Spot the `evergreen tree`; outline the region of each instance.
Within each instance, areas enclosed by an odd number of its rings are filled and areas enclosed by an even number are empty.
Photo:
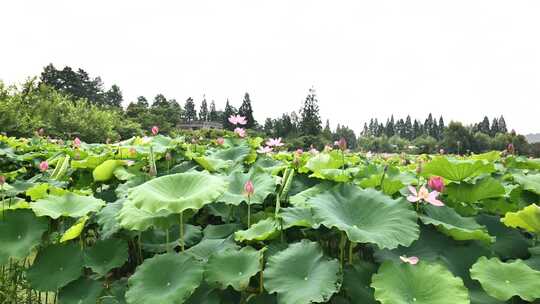
[[[498,123],[498,119],[497,118],[493,118],[489,135],[492,137],[496,135],[496,134],[500,132]]]
[[[332,138],[332,133],[330,127],[329,121],[327,118],[325,125],[325,126],[322,133],[324,138],[328,140],[331,140]]]
[[[256,122],[253,116],[253,111],[252,109],[250,97],[248,93],[246,92],[244,96],[244,98],[240,107],[238,110],[238,114],[247,118],[247,124],[244,126],[247,128],[252,128],[256,126]]]
[[[199,114],[199,119],[202,121],[208,121],[209,119],[209,115],[207,102],[205,97],[203,95],[203,99],[201,103]]]
[[[218,114],[216,108],[215,102],[213,99],[210,104],[210,108],[209,117],[208,116],[209,121],[216,122],[218,121]]]
[[[321,118],[320,118],[318,101],[316,97],[315,90],[311,88],[305,100],[302,108],[300,112],[301,117],[300,124],[303,135],[316,135],[320,134],[322,128],[321,125]]]
[[[188,122],[189,122],[197,120],[197,113],[195,108],[195,104],[192,98],[190,97],[185,101],[184,110],[184,120]]]
[[[392,115],[389,121],[388,119],[385,128],[385,132],[386,136],[390,137],[396,134],[395,122],[394,121],[394,116]]]
[[[271,118],[267,118],[265,121],[263,129],[266,135],[269,136],[273,136],[274,126],[273,122]]]
[[[423,132],[422,129],[421,123],[417,120],[415,119],[413,124],[412,139],[414,139],[421,136]]]
[[[439,139],[439,140],[443,138],[445,129],[445,125],[444,120],[442,116],[441,115],[439,119],[438,130],[438,135],[437,139]]]
[[[405,131],[404,132],[405,136],[403,137],[411,141],[413,138],[413,128],[412,121],[410,116],[409,114],[406,118],[404,126]]]
[[[505,120],[503,116],[501,115],[498,121],[498,128],[500,133],[508,133],[508,132]]]
[[[121,108],[123,99],[122,93],[119,87],[115,84],[116,85],[112,85],[110,89],[105,93],[105,104],[112,107]]]
[[[229,100],[227,99],[223,115],[223,124],[224,128],[230,130],[234,130],[235,126],[231,124],[228,120],[229,117],[233,115],[236,115],[236,109],[230,105]]]
[[[424,134],[430,136],[435,137],[436,131],[434,125],[434,123],[433,118],[431,113],[429,113],[428,117],[425,121],[424,126]]]
[[[486,115],[483,120],[479,125],[479,131],[485,134],[490,134],[490,124],[489,119]]]
[[[406,132],[405,123],[403,119],[399,119],[396,124],[395,130],[395,134],[400,136],[402,138],[406,138]]]

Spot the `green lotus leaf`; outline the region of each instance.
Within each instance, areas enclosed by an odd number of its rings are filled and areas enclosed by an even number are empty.
[[[530,258],[524,261],[527,265],[533,269],[540,271],[540,245],[538,245],[535,247],[529,248],[530,256]]]
[[[409,303],[426,304],[470,304],[468,290],[464,287],[462,279],[453,276],[451,272],[443,266],[439,264],[433,264],[421,261],[416,265],[386,261],[380,267],[377,273],[372,278],[372,282],[371,286],[375,289],[375,298],[382,304]]]
[[[205,277],[207,282],[211,285],[218,285],[221,289],[225,289],[229,286],[238,291],[244,290],[248,287],[250,279],[260,271],[261,266],[260,264],[261,256],[260,252],[250,247],[245,247],[240,250],[224,250],[214,253],[208,260],[205,270]]]
[[[492,151],[488,152],[474,155],[471,156],[471,159],[480,160],[487,160],[485,161],[493,162],[497,161],[501,159],[501,152],[499,151]]]
[[[84,196],[72,193],[68,193],[61,196],[51,195],[30,204],[31,207],[37,216],[47,216],[56,219],[62,216],[67,217],[80,218],[90,213],[99,211],[105,204],[105,202],[91,196]]]
[[[378,191],[371,189],[362,189],[353,185],[338,185],[331,190],[320,194],[309,201],[313,209],[315,219],[328,228],[334,227],[345,232],[351,241],[357,243],[373,243],[382,248],[395,248],[399,245],[409,245],[419,237],[419,231],[416,214],[411,208],[409,203],[402,199],[395,200]]]
[[[114,172],[117,168],[122,166],[126,164],[126,160],[116,160],[110,159],[105,161],[99,165],[94,169],[92,173],[93,175],[94,181],[99,182],[104,182],[108,181],[113,178],[114,174]]]
[[[103,291],[103,283],[99,281],[92,280],[87,278],[81,277],[81,278],[68,284],[68,285],[61,289],[58,295],[58,304],[71,304],[75,303],[80,304],[93,304],[98,303],[98,299]]]
[[[80,247],[76,244],[69,244],[65,245],[51,245],[39,251],[34,262],[27,272],[27,278],[34,289],[41,291],[48,291],[55,292],[69,283],[79,278],[83,272],[83,257]]]
[[[465,160],[449,159],[445,157],[435,157],[433,160],[424,165],[422,173],[427,176],[433,175],[440,176],[451,181],[462,181],[466,179],[488,173],[494,172],[495,168],[493,164],[482,160]]]
[[[372,276],[377,270],[376,265],[368,262],[358,261],[353,264],[346,267],[344,273],[343,288],[348,296],[351,300],[350,304],[377,304],[374,298],[374,290],[370,285]]]
[[[508,212],[502,220],[502,221],[506,226],[516,228],[521,228],[533,233],[540,235],[540,205],[532,204],[517,212]]]
[[[191,296],[185,303],[188,304],[221,304],[220,298],[220,294],[219,290],[209,286],[203,282],[195,291]]]
[[[26,190],[26,195],[31,197],[30,198],[34,201],[45,197],[48,195],[48,190],[50,185],[46,183],[41,183],[43,184],[37,184]]]
[[[144,231],[152,227],[163,229],[175,224],[180,220],[177,214],[173,214],[166,210],[161,210],[157,212],[153,212],[140,209],[134,206],[134,202],[126,199],[123,203],[116,219],[119,221],[119,225],[125,229],[139,231]]]
[[[128,246],[126,241],[118,239],[106,239],[108,240],[97,241],[93,246],[86,249],[84,253],[84,266],[89,268],[96,273],[102,276],[104,276],[112,269],[122,266],[128,259]]]
[[[450,198],[458,202],[473,203],[484,199],[500,197],[505,195],[505,189],[501,183],[495,179],[491,177],[487,177],[480,180],[475,183],[477,184],[461,183],[452,183],[447,186],[446,192]]]
[[[157,253],[165,253],[168,249],[177,247],[182,244],[180,233],[179,225],[175,225],[166,230],[160,229],[150,229],[142,233],[141,240],[142,238],[142,248],[146,251]],[[199,226],[184,224],[183,237],[183,244],[186,246],[190,246],[200,241],[202,237],[202,232]],[[169,243],[167,243],[167,231],[168,235]]]
[[[516,260],[512,262],[506,263],[501,262],[498,258],[493,258],[489,259],[485,257],[481,257],[472,267],[470,271],[472,278],[479,281],[485,291],[490,295],[497,299],[505,301],[516,295],[527,301],[532,301],[540,297],[540,272],[533,269],[528,266],[521,260]]]
[[[233,234],[235,232],[240,229],[240,225],[235,223],[229,223],[231,224],[213,225],[208,225],[204,228],[203,232],[205,240],[206,239],[219,239],[226,238]]]
[[[476,217],[478,223],[487,227],[489,234],[496,237],[495,243],[491,244],[490,249],[497,255],[503,259],[514,259],[519,258],[524,259],[529,256],[528,248],[531,242],[518,230],[508,227],[501,222],[500,217],[483,214]]]
[[[419,216],[424,224],[431,224],[437,227],[439,231],[451,237],[456,240],[480,240],[489,243],[494,242],[495,238],[491,237],[485,227],[478,224],[474,218],[463,217],[456,212],[452,208],[445,206],[439,207],[435,206],[427,205],[424,208],[426,215]]]
[[[189,209],[197,210],[206,204],[212,203],[226,191],[227,183],[220,177],[211,175],[206,173],[194,172],[186,172],[159,177],[134,188],[130,189],[128,199],[135,207],[141,210],[153,213],[163,210],[175,213],[180,213]]]
[[[185,251],[186,254],[188,254],[201,261],[207,261],[209,257],[213,254],[222,250],[235,249],[239,248],[231,239],[227,238],[228,239],[203,239],[201,242]]]
[[[248,202],[248,198],[244,192],[244,186],[247,181],[251,180],[254,186],[254,192],[250,199],[250,204],[262,204],[267,196],[275,191],[276,183],[275,178],[261,169],[256,169],[247,174],[237,171],[232,173],[229,177],[229,183],[227,191],[219,198],[219,201],[238,206],[243,202]]]
[[[201,283],[203,276],[203,267],[199,262],[189,255],[183,254],[169,253],[171,254],[158,255],[146,260],[137,268],[135,272],[129,279],[129,288],[126,294],[127,303],[132,304],[164,304],[162,303],[179,304],[184,303]]]
[[[540,170],[540,159],[531,159],[527,157],[523,156],[509,156],[511,157],[507,157],[505,163],[506,167],[510,168],[523,169],[536,170]]]
[[[340,151],[332,151],[328,153],[321,153],[317,154],[309,159],[305,166],[306,168],[315,173],[319,172],[325,169],[340,169],[343,165],[343,161],[342,156]]]
[[[198,164],[205,170],[212,172],[221,171],[226,169],[232,166],[233,162],[231,161],[219,159],[211,156],[201,156],[199,157],[193,157],[193,160]]]
[[[312,209],[308,207],[289,207],[287,208],[282,208],[279,215],[283,221],[283,229],[287,229],[291,227],[304,227],[318,229],[319,225],[313,218]]]
[[[99,226],[99,234],[102,239],[107,239],[113,236],[117,232],[119,231],[121,227],[117,218],[120,211],[122,207],[122,201],[117,201],[117,202],[106,204],[106,206],[99,211],[96,215],[96,221]]]
[[[100,304],[125,304],[127,303],[125,299],[125,294],[127,290],[127,281],[126,277],[113,282],[105,293],[100,299]]]
[[[325,257],[318,243],[303,240],[300,242],[292,244],[286,249],[270,257],[269,258],[264,271],[264,284],[269,293],[277,293],[278,299],[278,303],[287,304],[307,304],[328,301],[333,294],[339,291],[341,284],[340,266],[338,261],[334,259],[329,259]]]
[[[60,243],[62,243],[76,238],[80,236],[89,217],[85,216],[81,218],[65,232],[62,236],[60,240]]]
[[[97,167],[105,161],[111,156],[107,154],[101,154],[99,155],[89,155],[85,158],[81,160],[72,160],[71,163],[71,167],[73,168],[88,169],[93,169]]]
[[[2,219],[5,212],[11,210],[26,209],[30,209],[30,207],[29,203],[25,200],[21,198],[17,197],[13,198],[11,198],[3,200],[0,201],[0,219]]]
[[[535,193],[539,195],[540,195],[540,173],[524,175],[520,173],[518,174],[513,174],[514,181],[515,181],[520,184],[523,188],[524,189]]]
[[[289,202],[294,206],[299,207],[305,207],[309,206],[307,202],[312,198],[319,194],[331,189],[333,186],[333,184],[329,182],[323,182],[300,192],[294,195],[289,198]]]
[[[271,239],[277,235],[279,226],[277,222],[272,218],[267,218],[256,223],[252,225],[249,229],[245,230],[237,231],[235,234],[235,240],[239,242],[248,241],[263,241],[269,239]]]
[[[19,260],[25,258],[32,252],[33,248],[40,244],[41,238],[43,234],[48,228],[48,221],[44,218],[37,218],[31,210],[14,210],[5,212],[4,216],[0,221],[0,265],[5,265],[9,260],[11,258]]]

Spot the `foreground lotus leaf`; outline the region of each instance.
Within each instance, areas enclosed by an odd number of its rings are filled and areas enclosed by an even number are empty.
[[[80,236],[89,217],[85,216],[81,218],[65,232],[62,236],[60,240],[61,243],[66,242],[70,240],[72,240]]]
[[[97,212],[105,205],[104,201],[90,196],[85,196],[72,193],[68,193],[61,196],[51,195],[30,204],[31,207],[37,216],[47,216],[56,219],[62,216],[67,217],[79,218],[84,216],[91,212]]]
[[[524,189],[535,193],[540,195],[540,173],[536,174],[530,174],[526,175],[519,173],[521,174],[514,174],[513,176],[515,181],[520,184],[523,188]]]
[[[224,250],[217,252],[210,257],[206,265],[205,274],[206,281],[211,285],[217,285],[224,289],[231,285],[236,291],[241,291],[247,288],[249,284],[250,278],[257,274],[260,269],[260,263],[261,253],[251,247],[245,247],[240,250]]]
[[[124,240],[116,239],[106,239],[108,240],[98,241],[91,247],[86,249],[84,256],[84,266],[89,268],[93,271],[102,276],[106,275],[112,269],[122,266],[128,259],[128,245]]]
[[[40,244],[41,238],[43,234],[48,228],[48,221],[44,218],[37,218],[32,211],[22,209],[5,212],[3,217],[0,221],[0,265],[6,264],[9,260],[11,258],[19,260],[28,256],[31,252],[33,248]]]
[[[80,304],[92,304],[99,303],[98,299],[101,294],[103,290],[103,286],[102,282],[93,280],[86,278],[80,278],[61,289],[58,295],[58,304],[71,304],[75,303]]]
[[[409,246],[419,235],[416,213],[410,208],[410,204],[402,199],[395,200],[378,191],[371,189],[362,189],[353,185],[338,185],[331,190],[318,195],[308,202],[312,206],[315,219],[328,228],[334,227],[345,232],[351,241],[357,243],[374,243],[380,248],[395,248],[399,245]]]
[[[49,291],[54,292],[80,277],[83,271],[83,259],[80,247],[76,244],[69,244],[67,245],[51,245],[39,251],[34,262],[27,272],[27,278],[34,289],[41,291]]]
[[[516,228],[521,228],[533,233],[540,235],[540,205],[532,204],[517,212],[508,212],[502,220],[502,221],[506,226]]]
[[[225,192],[227,184],[223,178],[205,173],[195,172],[186,172],[159,177],[134,188],[130,189],[128,199],[137,208],[148,212],[155,213],[162,210],[176,213],[180,213],[189,209],[197,210],[206,204],[213,202]]]
[[[457,202],[473,203],[484,199],[500,197],[505,195],[505,190],[504,186],[500,182],[495,179],[491,177],[481,179],[474,184],[464,183],[452,183],[447,186],[446,192],[451,199]]]
[[[285,304],[307,304],[315,302],[323,302],[328,301],[333,294],[339,291],[341,283],[341,279],[339,262],[334,259],[331,260],[325,257],[318,243],[303,240],[300,242],[292,244],[286,249],[273,255],[269,258],[264,271],[264,276],[265,288],[271,293],[277,293],[278,299],[278,303]]]
[[[207,261],[209,257],[218,252],[222,250],[234,249],[238,249],[238,247],[233,240],[226,238],[228,239],[203,239],[201,242],[185,251],[186,254],[188,254],[201,261]]]
[[[106,160],[95,168],[92,173],[93,175],[94,181],[101,182],[105,182],[109,180],[114,176],[114,172],[117,168],[122,166],[126,164],[126,161],[122,160]]]
[[[137,268],[135,273],[129,279],[129,288],[126,294],[127,303],[132,304],[181,304],[188,298],[201,283],[203,276],[203,267],[199,262],[189,255],[183,254],[170,253],[170,254],[157,255],[149,259],[147,259]]]
[[[219,200],[219,201],[238,206],[240,203],[249,201],[244,190],[244,186],[247,181],[251,180],[254,186],[255,191],[250,198],[250,204],[262,204],[267,196],[275,191],[276,183],[274,177],[260,169],[256,169],[249,173],[243,173],[238,171],[234,172],[230,175],[228,189]]]
[[[440,231],[456,240],[480,240],[489,243],[493,242],[495,239],[488,234],[486,227],[480,225],[472,218],[463,217],[456,212],[452,208],[445,206],[439,207],[428,205],[424,207],[426,214],[420,217],[420,218],[424,224],[431,224],[437,227]]]
[[[493,258],[489,259],[485,257],[481,257],[472,267],[470,271],[472,278],[479,281],[485,291],[491,296],[497,299],[505,301],[516,295],[527,301],[532,301],[540,297],[540,272],[533,269],[528,266],[521,260],[516,260],[512,262],[504,263],[497,258]]]
[[[372,282],[371,286],[375,289],[375,299],[383,304],[407,303],[426,304],[470,304],[468,292],[460,278],[453,276],[451,272],[440,264],[433,264],[421,261],[415,265],[391,261],[386,261],[380,267],[377,273],[372,278]]]
[[[351,304],[375,304],[377,303],[374,298],[374,289],[370,286],[372,275],[377,271],[377,265],[363,261],[356,261],[353,265],[349,265],[345,268],[344,273],[343,289],[344,289],[351,300]]]
[[[116,219],[121,227],[129,230],[144,231],[152,227],[161,229],[165,229],[179,221],[178,215],[173,214],[166,210],[161,210],[157,212],[153,212],[140,209],[134,206],[134,202],[128,200],[124,200],[116,218]],[[110,210],[112,214],[116,210]],[[112,218],[108,219],[112,221]]]

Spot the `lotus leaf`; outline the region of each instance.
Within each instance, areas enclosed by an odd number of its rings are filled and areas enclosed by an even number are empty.
[[[61,196],[51,195],[30,204],[31,207],[37,216],[47,216],[56,219],[62,216],[67,217],[79,218],[84,216],[91,212],[98,212],[105,204],[102,200],[89,196],[84,196],[72,193],[68,193]]]
[[[502,220],[502,221],[506,226],[516,228],[521,228],[533,233],[540,235],[540,205],[532,204],[517,212],[508,212]]]
[[[97,241],[93,246],[86,249],[84,253],[84,266],[89,268],[96,273],[102,276],[104,276],[112,269],[122,266],[128,259],[128,246],[125,241],[118,239],[106,239],[108,240]]]
[[[248,287],[250,279],[260,271],[261,265],[260,266],[261,253],[250,247],[245,247],[240,250],[232,250],[234,249],[218,251],[209,258],[205,269],[205,277],[207,282],[212,285],[216,284],[224,289],[231,285],[235,290],[240,291],[244,290]]]
[[[101,294],[103,290],[103,283],[99,281],[92,280],[87,278],[81,278],[79,279],[68,284],[68,285],[61,289],[58,295],[58,304],[71,304],[75,303],[80,304],[93,304],[98,303],[98,299]]]

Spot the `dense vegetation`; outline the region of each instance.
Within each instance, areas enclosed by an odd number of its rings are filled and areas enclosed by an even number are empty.
[[[48,64],[38,78],[27,82],[21,88],[7,87],[0,83],[0,131],[10,136],[29,137],[42,128],[51,137],[67,139],[77,136],[88,142],[103,142],[129,138],[135,135],[141,135],[159,121],[161,133],[173,136],[183,132],[177,128],[180,123],[198,121],[209,121],[221,123],[225,129],[233,131],[234,127],[227,119],[232,115],[240,115],[247,118],[250,133],[285,139],[290,148],[314,146],[319,149],[342,138],[346,139],[351,149],[378,152],[438,153],[440,149],[456,154],[480,153],[492,150],[502,150],[511,142],[518,154],[540,156],[540,144],[530,145],[523,136],[517,134],[508,127],[503,116],[490,120],[486,117],[476,125],[464,126],[458,122],[445,123],[443,117],[436,119],[430,114],[423,122],[409,117],[396,119],[392,116],[383,123],[374,118],[365,124],[360,135],[347,126],[339,124],[333,131],[327,119],[324,128],[319,111],[319,103],[314,89],[310,89],[299,110],[286,113],[275,119],[267,118],[261,125],[255,120],[251,97],[246,93],[236,107],[228,99],[224,109],[218,109],[214,100],[209,101],[203,96],[200,102],[189,96],[182,104],[175,99],[158,94],[152,100],[142,96],[122,107],[124,101],[120,87],[116,84],[106,89],[100,77],[92,77],[82,69],[75,70],[69,67],[58,69]]]
[[[505,153],[493,152],[465,157],[453,155],[376,155],[349,152],[344,138],[338,141],[333,149],[286,152],[281,140],[245,137],[240,125],[247,125],[245,118],[235,116],[228,120],[236,129],[217,139],[162,136],[155,127],[150,137],[136,137],[113,144],[87,144],[77,138],[63,142],[51,141],[43,134],[30,138],[0,137],[0,266],[0,303],[127,303],[131,304],[196,303],[235,304],[239,303],[290,304],[328,303],[382,303],[457,304],[538,303],[540,296],[540,160],[514,155],[512,148]],[[61,103],[63,96],[46,90]]]

